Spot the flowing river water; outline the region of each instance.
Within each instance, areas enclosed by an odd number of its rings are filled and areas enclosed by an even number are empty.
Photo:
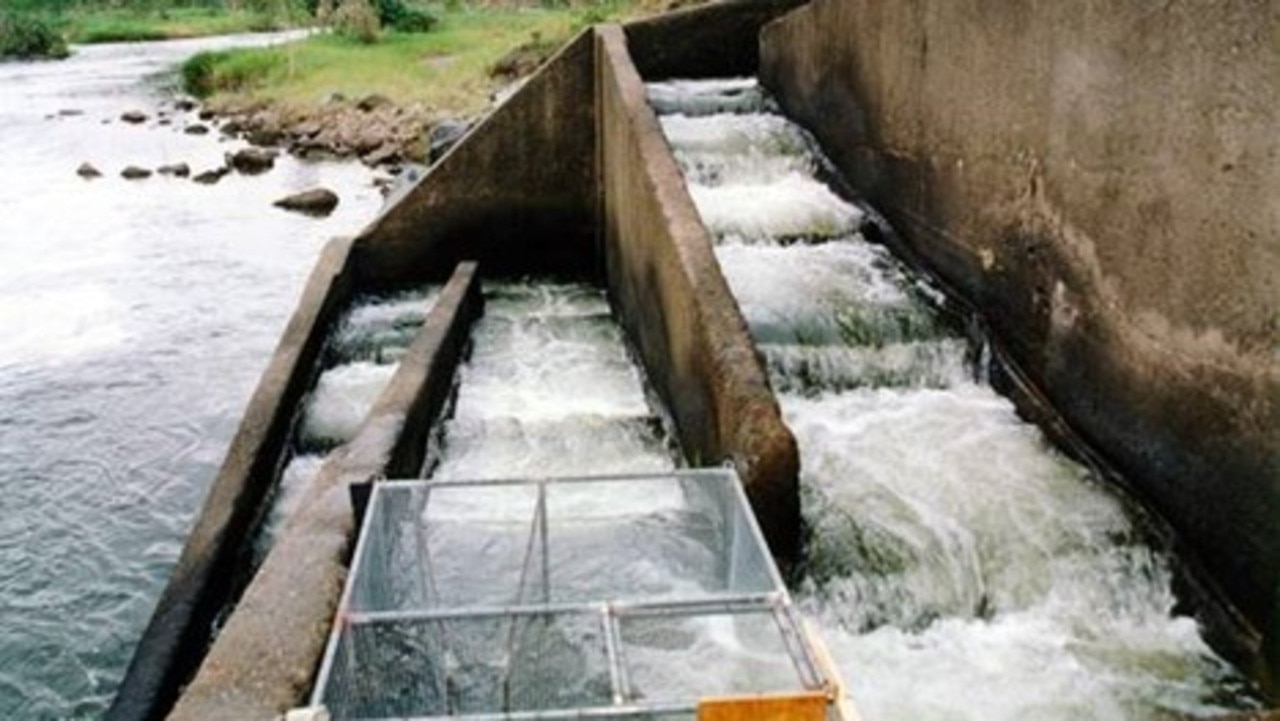
[[[938,293],[858,232],[864,215],[819,180],[824,161],[809,135],[782,116],[753,80],[654,83],[649,92],[702,218],[716,240],[716,255],[768,364],[785,416],[800,443],[804,514],[813,534],[797,600],[819,623],[866,721],[969,720],[1177,719],[1255,706],[1248,684],[1203,642],[1194,619],[1174,614],[1170,557],[1148,544],[1125,503],[1086,470],[1054,450],[1035,427],[1019,419],[1011,403],[979,379],[973,349],[938,318]]]
[[[367,170],[355,164],[303,163],[282,155],[274,170],[259,176],[230,175],[212,187],[161,175],[133,182],[118,177],[122,167],[187,162],[195,173],[221,165],[223,153],[241,143],[181,132],[195,118],[171,110],[171,125],[159,125],[158,110],[169,101],[170,68],[199,49],[271,41],[270,35],[210,40],[84,47],[64,62],[0,63],[0,431],[0,719],[97,718],[105,710],[245,407],[324,241],[354,232],[371,219],[382,202]],[[321,221],[273,208],[272,200],[318,184],[336,190],[342,201],[333,215]],[[123,110],[141,109],[152,118],[138,127],[118,121]],[[105,176],[88,182],[75,173],[86,160]]]

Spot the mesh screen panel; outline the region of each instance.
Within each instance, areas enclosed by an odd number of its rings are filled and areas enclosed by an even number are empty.
[[[339,615],[313,698],[337,719],[425,718],[463,716],[498,718],[691,718],[699,698],[710,695],[820,689],[805,646],[796,639],[789,601],[732,470],[714,469],[653,476],[514,481],[385,482],[374,488]]]

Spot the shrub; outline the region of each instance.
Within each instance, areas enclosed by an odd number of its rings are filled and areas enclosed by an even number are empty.
[[[393,29],[400,32],[413,33],[429,32],[437,23],[438,18],[421,8],[410,5],[403,0],[371,0],[371,8],[376,14],[381,27]],[[305,8],[322,23],[332,24],[335,15],[345,3],[339,0],[305,0]]]
[[[409,6],[402,0],[375,0],[377,11],[382,24],[401,32],[427,32],[437,23],[437,18],[420,8]]]
[[[209,51],[198,53],[187,60],[180,68],[184,91],[196,97],[206,97],[216,92],[235,92],[250,89],[265,82],[270,75],[286,65],[286,58],[277,50],[268,48],[227,51]]]
[[[0,57],[33,58],[41,57],[54,58],[66,58],[69,54],[66,43],[58,30],[51,21],[36,15],[20,13],[0,14]]]
[[[364,43],[369,44],[377,42],[381,31],[381,22],[378,15],[370,4],[369,0],[342,0],[331,16],[331,23],[336,32]]]

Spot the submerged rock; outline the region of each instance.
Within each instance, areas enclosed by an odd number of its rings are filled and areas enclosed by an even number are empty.
[[[84,162],[79,167],[76,172],[81,178],[90,179],[101,177],[102,173],[94,166],[88,162]]]
[[[255,147],[248,147],[226,155],[227,165],[240,173],[252,175],[262,173],[272,169],[278,152]]]
[[[400,148],[394,143],[390,142],[386,142],[374,150],[362,156],[361,159],[366,165],[373,166],[383,165],[397,162],[402,160]]]
[[[153,174],[153,171],[137,166],[130,165],[120,172],[122,177],[129,180],[136,180],[148,178]]]
[[[274,146],[279,144],[283,135],[279,129],[271,127],[265,127],[250,130],[246,133],[245,138],[251,144],[257,146]]]
[[[122,121],[133,124],[140,124],[146,122],[148,118],[147,114],[138,110],[131,110],[123,113],[120,117]]]
[[[185,127],[183,131],[184,133],[194,135],[204,135],[210,132],[208,126],[200,123],[195,123]]]
[[[177,163],[175,164],[163,165],[157,168],[156,172],[162,175],[171,175],[177,177],[184,178],[190,176],[190,166],[186,163]]]
[[[225,166],[202,172],[194,176],[192,180],[197,183],[208,185],[216,184],[225,176],[230,173],[230,169]]]
[[[339,203],[339,197],[332,191],[325,188],[314,188],[282,198],[274,202],[275,206],[313,216],[328,216]]]
[[[174,104],[175,109],[182,112],[189,112],[197,108],[197,103],[191,99],[184,98],[176,101]]]

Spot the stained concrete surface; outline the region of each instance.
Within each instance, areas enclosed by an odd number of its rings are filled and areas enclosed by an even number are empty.
[[[697,213],[646,96],[644,86],[627,53],[624,37],[616,27],[598,31],[604,254],[608,286],[622,323],[635,343],[654,386],[674,418],[683,450],[695,466],[730,461],[737,469],[773,554],[785,563],[797,553],[799,541],[798,452],[794,438],[784,424],[762,362],[716,261],[710,238]]]

